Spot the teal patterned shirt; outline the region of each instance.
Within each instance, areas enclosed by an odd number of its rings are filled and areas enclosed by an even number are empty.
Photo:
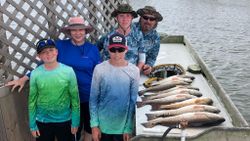
[[[75,74],[72,68],[63,64],[59,63],[57,68],[48,71],[44,67],[44,65],[41,65],[32,71],[30,79],[30,90],[28,102],[29,118],[30,131],[39,130],[37,126],[36,121],[47,123],[55,123],[68,121],[72,119],[72,127],[78,127],[80,118],[80,106],[79,97],[76,78]]]
[[[154,29],[152,29],[152,30],[146,33],[143,33],[144,43],[143,42],[144,46],[144,49],[146,53],[146,60],[145,64],[149,64],[147,65],[152,66],[154,65],[158,55],[160,46],[160,37],[156,30]],[[137,23],[133,23],[133,26],[139,30],[141,31],[141,27],[139,23],[140,22],[135,22]]]
[[[143,39],[143,35],[141,31],[137,30],[138,29],[133,27],[135,26],[131,26],[131,30],[129,34],[125,36],[127,43],[128,48],[128,52],[126,53],[126,57],[125,59],[127,60],[131,63],[137,65],[138,62],[141,62],[145,63],[145,51]],[[110,58],[108,50],[109,42],[109,37],[116,32],[116,29],[113,29],[111,32],[101,37],[97,43],[97,46],[101,52],[101,56],[103,61],[107,60]],[[140,58],[139,56],[144,56]]]
[[[133,120],[135,109],[135,105],[138,91],[139,75],[139,69],[134,65],[130,63],[126,66],[122,67],[116,67],[110,64],[109,61],[105,61],[97,66],[94,70],[91,88],[90,99],[90,115],[91,119],[90,122],[92,127],[98,127],[102,133],[111,134],[117,134],[132,133],[133,129]]]

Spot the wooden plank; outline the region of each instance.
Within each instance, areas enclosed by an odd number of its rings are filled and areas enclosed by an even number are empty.
[[[6,130],[3,118],[2,108],[1,104],[1,100],[0,103],[0,141],[7,141],[7,138],[5,128]]]
[[[32,141],[33,139],[29,131],[28,122],[27,102],[28,91],[27,90],[27,86],[25,87],[26,91],[22,91],[21,93],[13,92],[15,93],[9,93],[7,96],[0,98],[1,111],[2,115],[3,123],[7,138],[7,141]]]

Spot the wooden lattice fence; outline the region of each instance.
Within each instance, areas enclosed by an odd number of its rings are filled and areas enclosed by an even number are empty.
[[[36,57],[34,44],[41,38],[57,38],[64,39],[65,35],[59,33],[59,29],[67,24],[69,17],[74,16],[82,16],[88,24],[94,27],[96,29],[87,38],[94,43],[102,33],[103,34],[108,31],[114,26],[114,19],[110,17],[111,12],[116,8],[117,4],[129,2],[126,0],[3,0],[0,9],[0,22],[1,26],[0,33],[0,67],[1,65],[0,76],[1,84],[11,79],[15,76],[19,77],[36,67],[37,60]]]
[[[11,92],[9,87],[2,87],[6,82],[16,77],[22,76],[37,66],[37,61],[35,50],[35,43],[42,38],[48,38],[61,39],[65,38],[65,34],[59,33],[59,29],[67,24],[69,17],[74,16],[83,16],[87,23],[95,28],[95,31],[91,32],[87,39],[94,43],[100,35],[110,30],[114,25],[114,19],[110,17],[111,12],[121,3],[127,3],[129,0],[0,0],[0,47],[0,141],[35,141],[31,136],[28,125],[28,112],[27,104],[28,90],[27,85],[19,94],[17,91]]]

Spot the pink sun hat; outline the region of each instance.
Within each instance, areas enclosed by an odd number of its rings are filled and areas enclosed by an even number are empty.
[[[62,28],[61,29],[60,31],[69,36],[70,36],[70,30],[75,29],[85,29],[86,33],[86,34],[91,32],[92,30],[93,32],[93,27],[89,25],[86,25],[84,19],[81,17],[70,17],[68,21],[69,24],[66,26]]]

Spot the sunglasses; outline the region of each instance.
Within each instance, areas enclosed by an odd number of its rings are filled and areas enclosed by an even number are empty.
[[[126,49],[121,47],[117,48],[115,47],[113,47],[108,50],[112,53],[117,53],[115,52],[121,53],[125,51]]]
[[[157,19],[154,17],[143,16],[141,17],[145,20],[155,21]]]
[[[42,48],[46,46],[55,46],[55,42],[51,39],[42,39],[38,41],[36,45],[36,47],[39,48],[37,49]]]

